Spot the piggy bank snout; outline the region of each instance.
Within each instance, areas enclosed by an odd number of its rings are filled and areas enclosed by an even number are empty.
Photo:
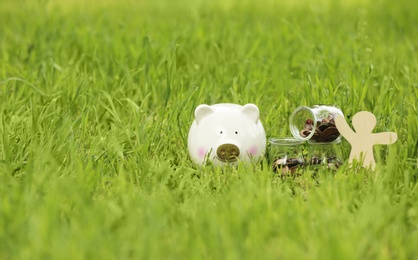
[[[240,151],[238,147],[236,145],[228,143],[220,145],[217,149],[216,152],[216,154],[218,159],[225,162],[229,162],[236,161],[239,155],[240,155]]]

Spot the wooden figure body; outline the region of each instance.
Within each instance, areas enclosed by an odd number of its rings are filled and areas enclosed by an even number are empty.
[[[354,115],[352,122],[355,131],[352,130],[343,116],[337,116],[335,119],[336,126],[341,135],[350,143],[352,147],[349,158],[349,163],[352,163],[354,159],[362,162],[364,167],[368,168],[370,166],[373,171],[376,165],[373,153],[373,146],[377,144],[391,144],[397,141],[397,134],[393,132],[372,133],[373,130],[376,124],[376,117],[371,113],[367,111],[361,111]]]

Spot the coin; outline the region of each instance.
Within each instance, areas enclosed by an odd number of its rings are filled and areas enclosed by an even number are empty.
[[[340,134],[337,129],[335,125],[335,121],[333,116],[329,115],[328,117],[321,120],[322,121],[317,121],[317,125],[315,130],[313,127],[313,120],[309,118],[305,120],[305,124],[304,128],[300,131],[300,136],[305,138],[309,136],[313,130],[315,131],[316,132],[312,135],[311,140],[318,142],[330,142],[336,140]]]

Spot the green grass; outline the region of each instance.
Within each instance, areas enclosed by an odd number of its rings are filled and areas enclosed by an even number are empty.
[[[414,1],[293,1],[193,1],[112,1],[22,1],[2,0],[0,7],[0,259],[190,259],[412,259],[418,255],[418,41],[418,4]],[[331,104],[340,106],[348,119],[361,109],[373,112],[378,120],[375,131],[396,131],[400,139],[394,145],[376,147],[377,170],[373,172],[344,166],[335,172],[320,170],[314,178],[310,170],[298,177],[281,179],[271,171],[267,158],[259,164],[220,169],[210,167],[198,168],[189,160],[186,141],[195,106],[202,103],[222,103],[257,103],[268,138],[289,136],[288,118],[298,105]],[[347,160],[349,145],[344,141],[342,148]]]

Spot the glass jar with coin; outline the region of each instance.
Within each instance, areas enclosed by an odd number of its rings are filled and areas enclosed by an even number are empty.
[[[290,137],[286,138],[271,138],[269,141],[270,145],[269,152],[269,156],[273,171],[282,175],[292,174],[296,172],[300,168],[304,166],[303,152],[304,142],[300,140],[293,138]]]
[[[332,142],[340,139],[340,134],[337,129],[335,125],[335,117],[339,115],[343,115],[342,111],[338,108],[334,106],[320,105],[316,105],[311,107],[303,106],[296,108],[290,117],[289,124],[291,133],[296,139],[303,140],[309,140],[313,142]]]

